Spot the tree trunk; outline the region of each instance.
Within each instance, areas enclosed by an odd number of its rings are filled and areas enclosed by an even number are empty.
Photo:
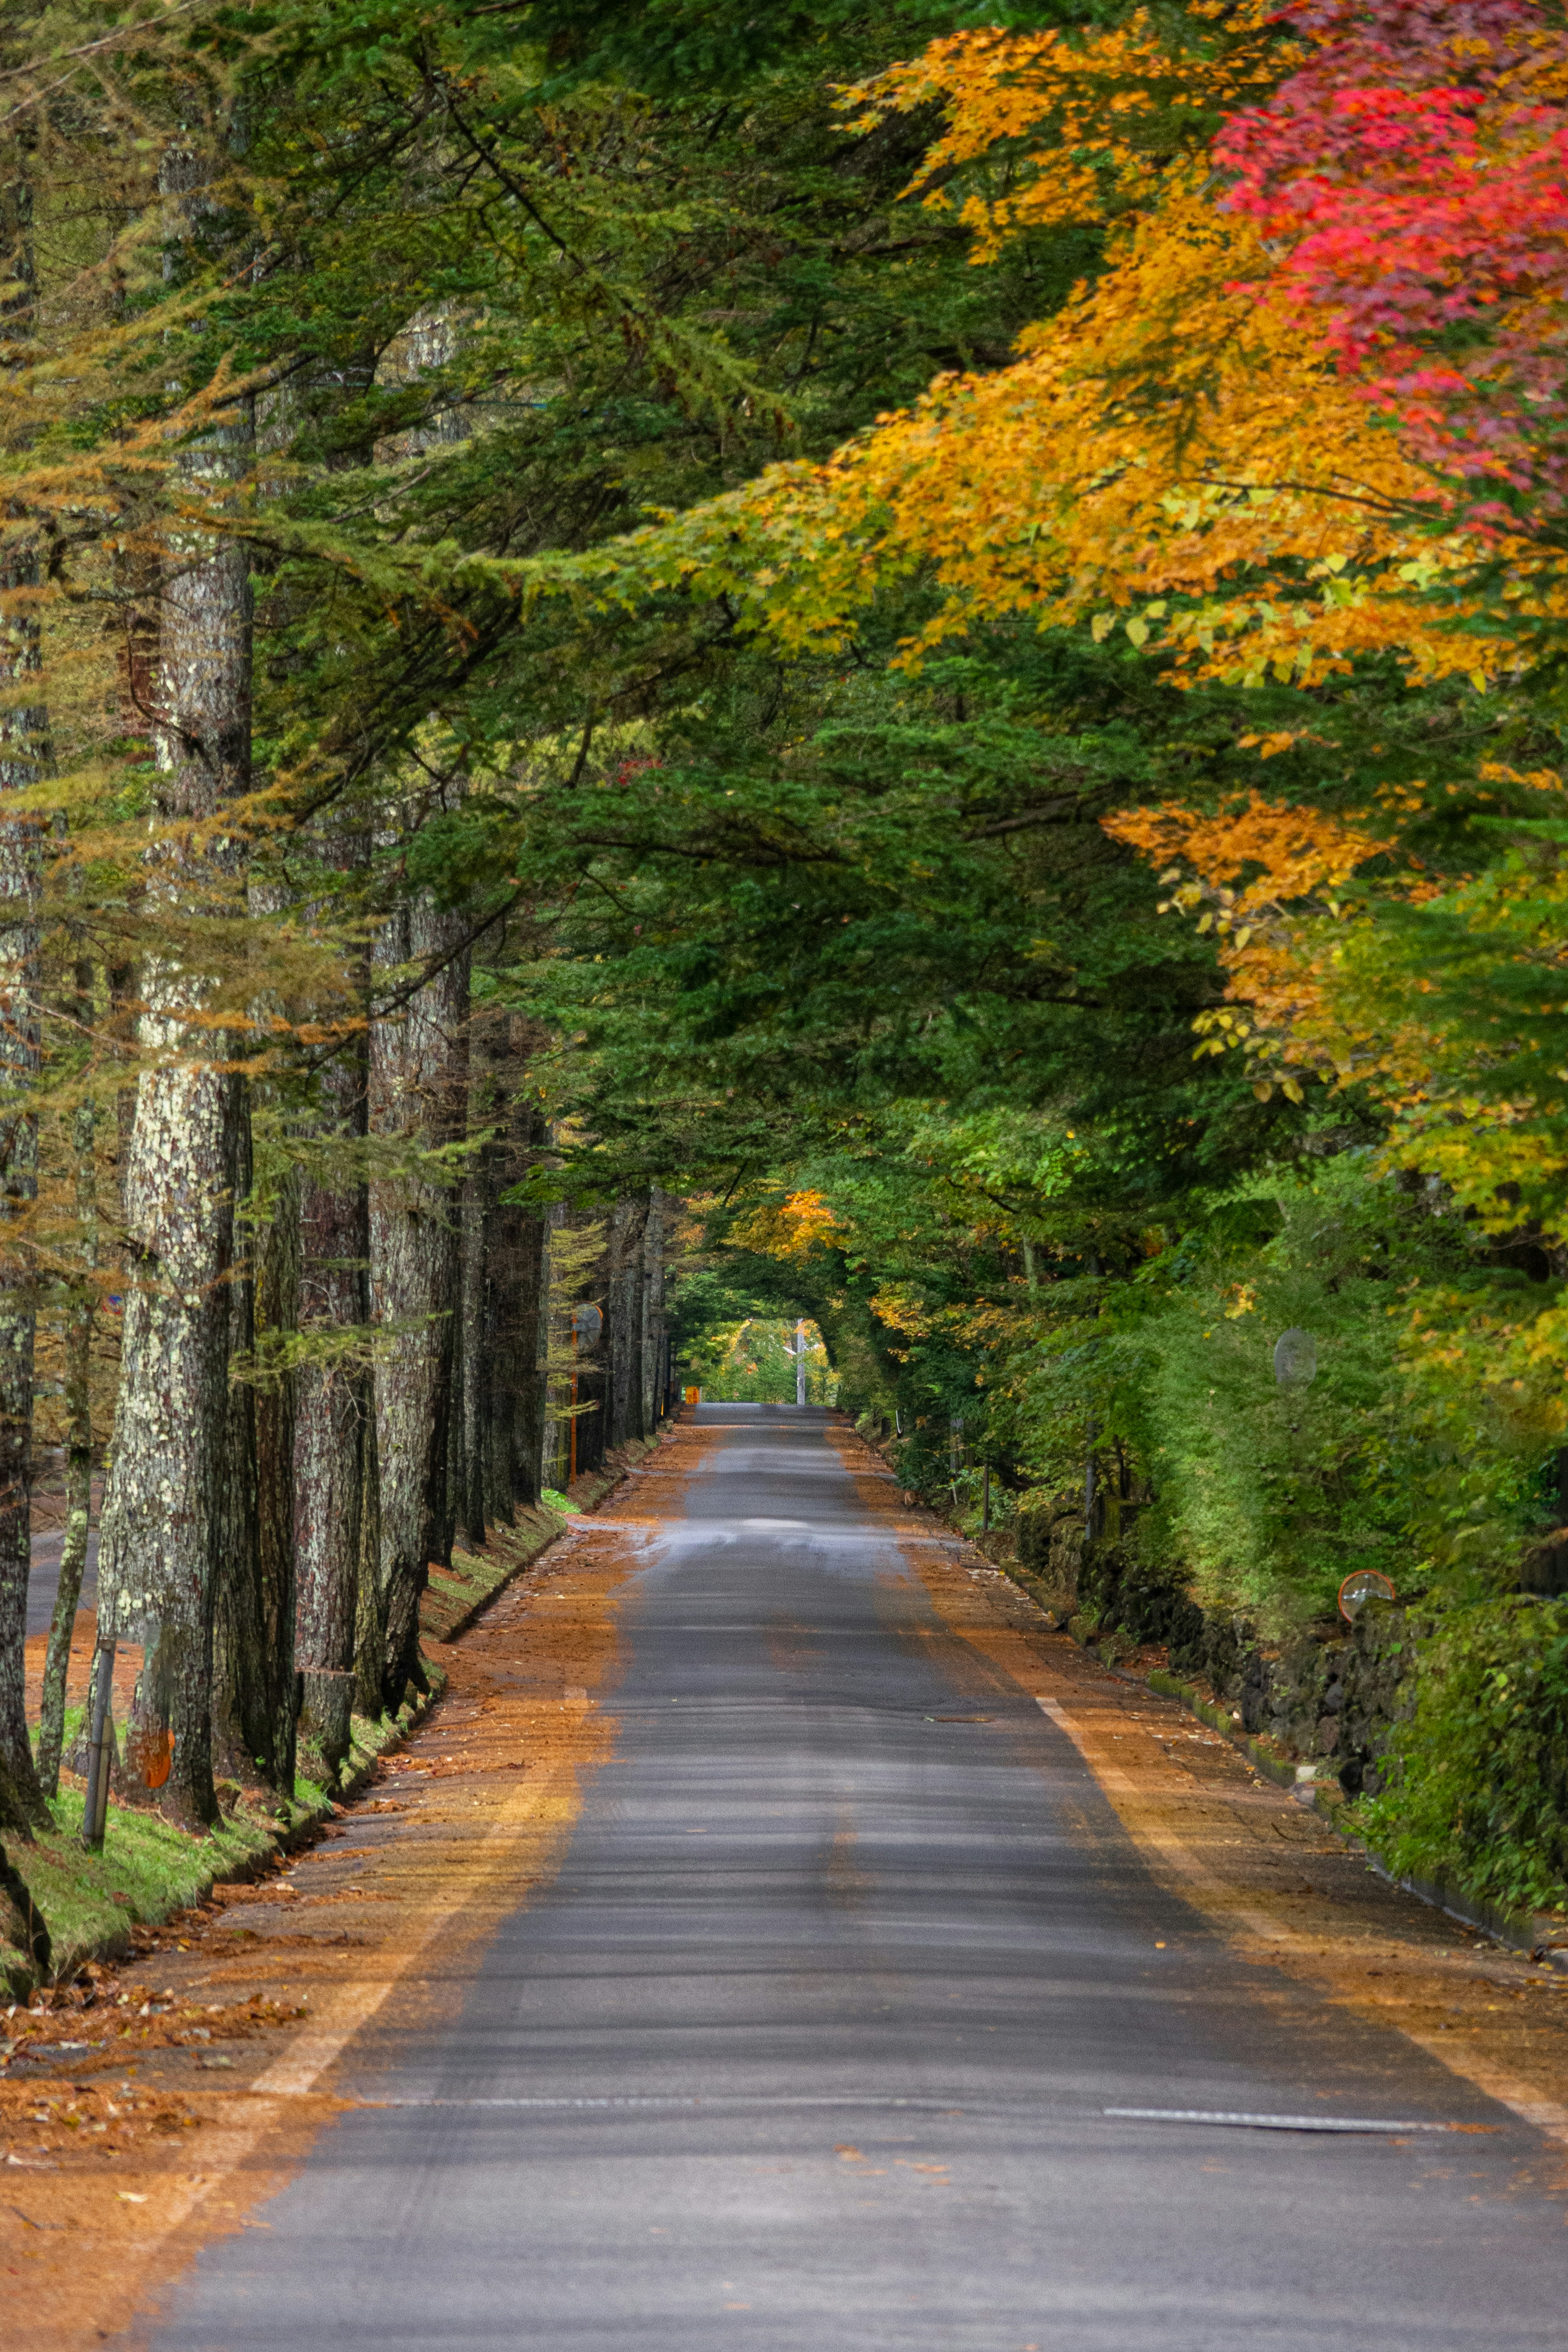
[[[272,1780],[266,1718],[264,1640],[261,1623],[255,1388],[248,1378],[227,1383],[217,1559],[213,1591],[213,1654],[212,1738],[214,1769],[244,1786]],[[235,1227],[233,1260],[222,1294],[227,1319],[223,1343],[225,1365],[254,1363],[256,1335],[256,1237],[254,1230]],[[242,1094],[237,1107],[234,1196],[235,1203],[247,1202],[252,1184],[248,1104]]]
[[[487,1171],[492,1206],[487,1224],[483,1341],[486,1370],[485,1393],[484,1480],[486,1519],[507,1527],[515,1524],[517,1503],[515,1399],[516,1382],[516,1297],[521,1258],[522,1211],[497,1197],[508,1179],[510,1155],[504,1142],[488,1147],[496,1164]]]
[[[294,1532],[297,1374],[275,1368],[278,1345],[298,1328],[300,1263],[299,1171],[292,1170],[281,1192],[273,1219],[261,1234],[256,1297],[257,1347],[273,1370],[256,1387],[255,1405],[259,1616],[265,1672],[266,1726],[269,1736],[269,1779],[278,1792],[292,1798],[296,1778],[298,1718],[296,1694],[297,1560]]]
[[[642,1247],[648,1206],[646,1198],[623,1197],[616,1202],[611,1218],[607,1316],[608,1378],[610,1402],[608,1442],[612,1447],[624,1444],[641,1433],[643,1311]]]
[[[400,1706],[408,1682],[425,1686],[418,1645],[418,1609],[431,1562],[444,1546],[448,1417],[460,1265],[458,1222],[450,1187],[434,1170],[415,1166],[395,1178],[380,1177],[372,1185],[369,1227],[372,1318],[395,1338],[378,1351],[373,1376],[380,1503],[378,1597],[382,1620],[382,1698],[389,1713]],[[382,971],[444,956],[448,960],[394,1016],[371,1023],[370,1078],[371,1134],[428,1150],[462,1135],[466,1111],[467,956],[455,951],[467,919],[421,902],[391,919],[378,940],[377,961]]]
[[[274,1362],[278,1339],[296,1327],[298,1286],[298,1179],[291,1169],[273,1200],[240,1236],[228,1291],[228,1360],[242,1369],[229,1391],[221,1568],[214,1586],[214,1742],[215,1764],[243,1784],[258,1780],[279,1794],[292,1796],[295,1773],[295,1576],[293,1527],[293,1376]],[[252,1193],[247,1100],[242,1104],[236,1199]]]
[[[664,1358],[664,1234],[665,1199],[656,1187],[650,1192],[642,1255],[642,1434],[647,1438],[655,1433],[662,1412],[661,1386]]]
[[[168,953],[148,957],[137,1037],[145,1057],[123,1180],[131,1272],[123,1318],[122,1368],[100,1547],[99,1628],[144,1646],[125,1743],[125,1793],[152,1799],[168,1818],[197,1829],[215,1820],[211,1717],[214,1594],[224,1530],[228,1400],[229,1280],[243,1117],[239,1079],[213,1058],[211,1037],[189,1025],[210,998],[211,982]],[[170,550],[162,600],[158,701],[159,812],[165,820],[205,819],[249,788],[250,768],[251,609],[248,553],[240,542],[192,529]],[[176,847],[149,887],[183,912],[194,905],[234,907],[241,849],[232,837],[211,851]],[[252,420],[243,406],[180,459],[187,482],[209,497],[244,478],[249,460]],[[199,176],[193,157],[175,152],[163,177],[171,196],[186,197]]]
[[[487,1390],[489,1371],[484,1343],[485,1307],[486,1282],[487,1171],[472,1161],[463,1188],[461,1307],[459,1349],[461,1366],[461,1441],[457,1450],[457,1520],[468,1544],[482,1545],[486,1539],[485,1476],[486,1433],[489,1416]]]
[[[70,1651],[89,1548],[92,1465],[90,1372],[98,1293],[93,1279],[98,1261],[95,1108],[89,1098],[79,1106],[73,1118],[77,1210],[83,1272],[70,1290],[67,1308],[64,1386],[67,1426],[66,1518],[59,1576],[44,1668],[38,1751],[38,1777],[47,1797],[57,1794]],[[90,1009],[91,967],[78,967],[78,1002]]]
[[[0,1846],[0,1895],[12,1912],[16,1921],[15,1940],[18,1948],[26,1952],[38,1979],[46,1978],[52,1959],[51,1938],[42,1913],[38,1910],[25,1881]],[[6,1821],[0,1797],[0,1826],[16,1826]]]
[[[504,1197],[526,1178],[537,1148],[541,1122],[521,1091],[532,1034],[517,1015],[505,1014],[481,1024],[476,1041],[486,1079],[484,1117],[501,1130],[485,1154],[487,1202],[484,1307],[484,1479],[487,1516],[501,1524],[513,1524],[517,1506],[537,1502],[540,1486],[544,1413],[543,1321],[549,1311],[544,1255],[545,1223],[541,1218]]]
[[[527,1507],[538,1502],[545,1479],[545,1449],[548,1412],[549,1268],[549,1217],[524,1213],[519,1222],[519,1243],[513,1310],[516,1339],[513,1358],[515,1386],[507,1403],[512,1432],[513,1491],[517,1502]],[[522,1155],[525,1169],[537,1150],[540,1122],[529,1119],[529,1141]]]
[[[11,813],[0,820],[0,1751],[26,1815],[42,1823],[49,1818],[34,1767],[25,1713],[25,1651],[31,1537],[31,1464],[36,1303],[27,1227],[37,1192],[37,1123],[30,1100],[40,1068],[38,985],[41,850],[38,819]],[[0,188],[0,280],[8,281],[0,302],[0,335],[19,341],[31,334],[34,307],[31,188],[19,179]],[[36,555],[24,541],[0,562],[0,694],[24,694],[40,667],[37,622],[17,595],[38,580]],[[47,714],[37,704],[21,701],[0,709],[0,803],[37,782],[44,762]]]
[[[304,1678],[299,1735],[308,1769],[334,1778],[350,1748],[356,1618],[366,1474],[365,1440],[373,1407],[369,1370],[351,1358],[347,1362],[306,1362],[298,1375],[294,1437],[298,1663]],[[332,1171],[329,1161],[304,1188],[300,1219],[299,1328],[320,1339],[368,1325],[369,1200],[359,1170]],[[350,1148],[365,1135],[367,1072],[363,1048],[358,1043],[341,1047],[321,1072],[319,1130],[324,1144]]]

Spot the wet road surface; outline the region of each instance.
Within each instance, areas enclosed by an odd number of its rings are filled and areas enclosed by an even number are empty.
[[[1553,2152],[1525,2126],[1393,2032],[1366,2027],[1276,1970],[1249,1965],[1149,1874],[1067,1735],[941,1624],[884,1525],[869,1518],[814,1410],[707,1407],[716,1440],[686,1485],[684,1517],[652,1541],[622,1609],[616,1751],[594,1781],[558,1880],[514,1913],[487,1948],[456,2011],[347,2057],[335,2087],[375,2104],[347,2113],[251,2231],[210,2245],[169,2304],[159,2352],[361,2347],[601,2352],[1514,2352],[1568,2341],[1568,2264]],[[1266,2131],[1113,2114],[1123,2108],[1484,2126],[1466,2135]]]

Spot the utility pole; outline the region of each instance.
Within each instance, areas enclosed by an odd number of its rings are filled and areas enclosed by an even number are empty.
[[[807,1403],[807,1384],[806,1363],[808,1349],[805,1318],[798,1318],[795,1328],[795,1343],[792,1347],[785,1342],[785,1353],[794,1359],[796,1374],[796,1404],[799,1409]]]

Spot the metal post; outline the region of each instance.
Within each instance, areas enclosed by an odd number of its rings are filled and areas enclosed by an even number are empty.
[[[89,1749],[88,1784],[81,1840],[86,1850],[98,1851],[103,1844],[113,1751],[111,1702],[116,1645],[113,1637],[99,1637]]]
[[[982,1534],[988,1533],[990,1521],[991,1468],[988,1462],[984,1465],[982,1483]]]
[[[577,1480],[578,1433],[576,1407],[578,1402],[578,1374],[576,1361],[578,1351],[578,1337],[577,1319],[574,1313],[571,1323],[571,1349],[573,1361],[570,1381],[570,1456],[569,1486]]]

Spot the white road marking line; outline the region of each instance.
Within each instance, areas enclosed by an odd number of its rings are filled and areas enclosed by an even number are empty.
[[[1103,2110],[1106,2117],[1299,2132],[1396,2135],[1414,2133],[1447,2133],[1461,2127],[1448,2122],[1383,2120],[1212,2111],[1184,2111],[1114,2107]]]

